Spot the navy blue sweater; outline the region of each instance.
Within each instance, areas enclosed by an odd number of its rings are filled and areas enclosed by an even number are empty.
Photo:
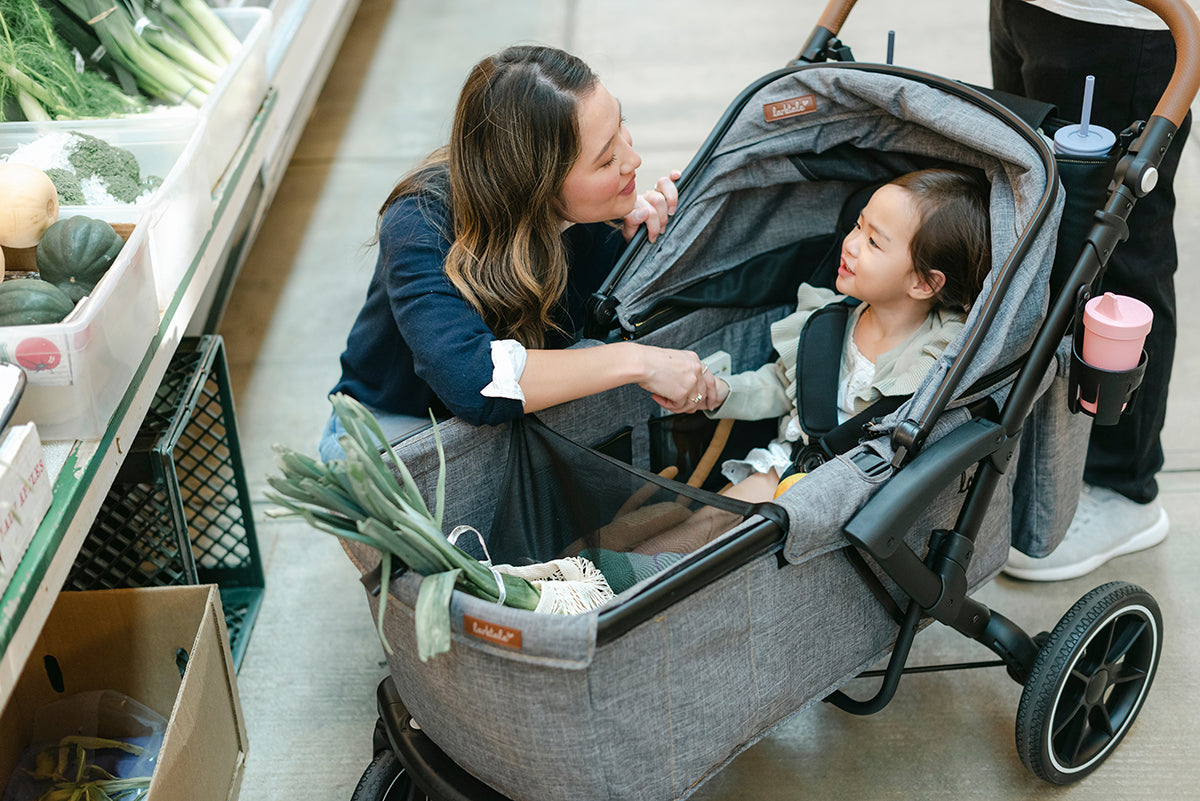
[[[348,394],[374,410],[427,418],[431,408],[440,419],[453,414],[475,425],[501,423],[524,414],[521,401],[486,397],[479,393],[491,380],[493,369],[490,346],[496,336],[444,275],[444,259],[451,243],[442,232],[450,230],[447,209],[439,199],[406,197],[393,203],[382,216],[379,237],[379,254],[365,302],[348,336],[347,347],[341,356],[342,376],[332,391]],[[603,223],[571,226],[564,234],[570,265],[567,290],[555,318],[565,332],[577,332],[583,324],[583,304],[608,275],[624,243],[619,229]],[[564,347],[576,339],[551,333],[546,347]]]

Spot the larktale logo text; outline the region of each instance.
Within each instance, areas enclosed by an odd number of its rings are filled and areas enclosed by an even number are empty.
[[[482,620],[468,615],[464,615],[464,630],[468,634],[494,644],[519,650],[522,648],[522,634],[521,630],[508,627]]]
[[[815,96],[809,94],[764,105],[764,117],[766,122],[772,122],[787,118],[810,113],[816,110]]]

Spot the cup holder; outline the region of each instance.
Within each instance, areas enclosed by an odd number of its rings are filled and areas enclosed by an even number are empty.
[[[1115,425],[1123,414],[1131,410],[1144,375],[1148,359],[1147,353],[1143,349],[1138,365],[1130,370],[1112,371],[1095,367],[1084,362],[1079,352],[1078,336],[1072,349],[1072,361],[1069,373],[1069,389],[1068,402],[1071,413],[1082,413],[1093,416],[1097,425]],[[1084,402],[1094,405],[1094,410],[1088,408]]]

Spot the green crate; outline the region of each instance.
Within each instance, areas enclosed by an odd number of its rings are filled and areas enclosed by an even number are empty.
[[[242,462],[224,346],[218,335],[182,339],[129,453],[100,510],[66,581],[66,589],[80,590],[213,583],[220,589],[235,667],[239,667],[264,594],[265,580],[254,527],[250,495]]]

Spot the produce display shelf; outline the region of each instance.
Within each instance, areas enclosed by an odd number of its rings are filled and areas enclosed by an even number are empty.
[[[260,182],[268,145],[263,135],[270,125],[279,97],[273,89],[268,92],[228,170],[214,191],[216,202],[212,226],[161,317],[159,326],[106,430],[99,439],[79,441],[73,444],[54,482],[52,504],[0,599],[0,708],[4,707],[58,595],[90,526],[135,437],[187,327],[221,264],[218,260],[255,185]]]

